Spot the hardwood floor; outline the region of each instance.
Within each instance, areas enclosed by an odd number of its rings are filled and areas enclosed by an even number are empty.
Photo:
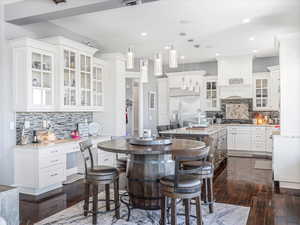
[[[255,159],[251,158],[247,158],[229,157],[227,166],[217,177],[214,182],[215,201],[225,203],[252,207],[251,209],[247,225],[300,225],[300,191],[284,190],[281,189],[281,193],[277,194],[273,192],[272,174],[271,170],[254,169]],[[47,217],[75,204],[83,199],[83,184],[81,180],[46,195],[36,197],[21,195],[20,208],[20,212],[22,220],[22,225],[30,225],[37,221]]]

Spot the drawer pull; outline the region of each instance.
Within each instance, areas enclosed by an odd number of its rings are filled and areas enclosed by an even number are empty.
[[[58,173],[55,173],[53,174],[52,174],[49,176],[54,177],[58,175]]]
[[[52,160],[51,163],[54,163],[60,161],[58,160]]]
[[[58,150],[53,151],[49,152],[53,154],[54,153],[58,153]]]

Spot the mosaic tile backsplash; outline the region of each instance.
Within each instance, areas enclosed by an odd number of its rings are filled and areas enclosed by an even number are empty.
[[[25,121],[30,121],[30,128],[25,130],[25,135],[29,135],[29,143],[32,143],[33,130],[44,130],[43,125],[43,121],[45,120],[50,122],[53,131],[58,139],[69,138],[72,131],[77,128],[75,124],[88,122],[89,123],[93,122],[93,113],[91,112],[45,112],[41,113],[16,113],[16,140],[19,145],[21,141],[22,130],[24,126]]]

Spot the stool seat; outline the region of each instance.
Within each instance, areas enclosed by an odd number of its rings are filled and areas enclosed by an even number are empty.
[[[201,168],[201,171],[200,169],[198,173],[197,171],[197,175],[203,176],[207,176],[213,174],[214,168],[213,163],[205,161],[190,161],[188,162],[184,162],[183,161],[182,166],[187,169]]]
[[[87,173],[91,175],[112,175],[118,173],[118,170],[116,168],[108,166],[96,166],[93,168],[88,169]]]
[[[180,175],[179,177],[178,184],[178,188],[192,188],[196,186],[200,186],[201,184],[201,182],[198,176],[192,175]],[[171,187],[174,187],[175,183],[175,176],[173,175],[168,175],[170,176],[166,176],[160,179],[160,183],[163,185]]]
[[[127,163],[127,159],[129,158],[126,157],[121,157],[117,159],[118,162]]]

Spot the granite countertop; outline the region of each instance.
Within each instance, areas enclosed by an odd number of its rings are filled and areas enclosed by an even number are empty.
[[[275,128],[276,125],[272,125],[266,124],[262,125],[250,124],[215,124],[211,126],[206,128],[197,128],[191,129],[186,127],[182,128],[175,129],[158,132],[161,134],[185,134],[204,135],[212,135],[215,133],[220,131],[220,130],[229,126],[238,126],[262,127],[268,127]]]
[[[92,140],[92,142],[95,141],[99,141],[97,140],[102,139],[106,140],[111,138],[111,136],[94,136],[92,137],[85,137],[78,139],[70,139],[72,138],[64,139],[59,139],[53,142],[49,143],[42,143],[34,144],[20,145],[16,145],[16,148],[31,148],[29,149],[36,148],[42,148],[49,147],[61,144],[68,144],[73,143],[75,144],[79,142],[87,139],[88,138]]]
[[[4,185],[0,185],[0,193],[3,192],[4,192],[11,190],[16,188],[13,187]]]
[[[204,128],[185,128],[187,127],[175,129],[163,131],[160,132],[160,134],[186,134],[203,135],[212,135],[217,132],[218,132],[225,127],[223,126],[210,126],[212,127]]]

